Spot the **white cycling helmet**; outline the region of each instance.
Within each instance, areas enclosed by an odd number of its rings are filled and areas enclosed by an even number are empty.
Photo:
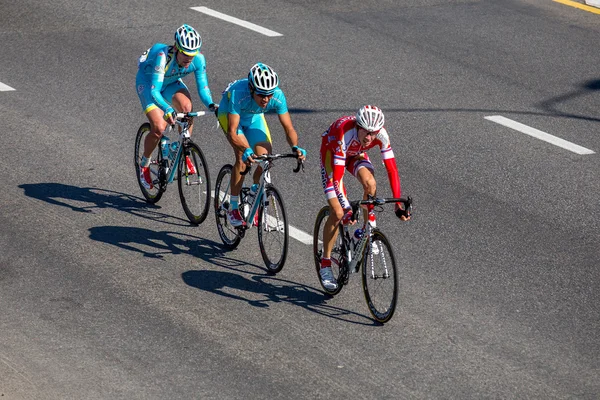
[[[184,24],[176,30],[174,37],[175,39],[175,44],[178,50],[188,56],[193,56],[197,55],[202,44],[202,41],[201,37],[195,29],[187,24]]]
[[[375,106],[369,105],[365,105],[359,109],[356,115],[356,121],[357,125],[361,127],[370,132],[375,132],[380,130],[384,125],[384,115],[381,109]]]
[[[272,68],[265,64],[259,62],[252,67],[248,76],[248,82],[251,87],[257,94],[266,95],[272,95],[279,84],[278,76]]]

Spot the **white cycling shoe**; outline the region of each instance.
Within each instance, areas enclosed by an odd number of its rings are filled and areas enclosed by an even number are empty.
[[[152,180],[151,176],[150,169],[149,167],[140,167],[140,181],[145,188],[149,190],[153,188]]]
[[[239,211],[239,209],[233,209],[228,212],[227,213],[227,218],[230,225],[234,227],[237,227],[246,225],[245,221],[242,217]]]
[[[333,274],[332,268],[330,267],[322,267],[319,272],[320,274],[321,280],[323,287],[327,289],[328,290],[334,290],[338,288],[338,285],[336,280]]]

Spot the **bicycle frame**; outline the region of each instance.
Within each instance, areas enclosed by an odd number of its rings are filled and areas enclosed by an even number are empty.
[[[259,204],[264,206],[265,198],[265,192],[266,184],[270,184],[271,180],[269,170],[273,164],[268,160],[258,160],[259,165],[263,169],[259,179],[259,186],[250,210],[245,217],[245,219],[247,226],[251,226],[254,216],[258,210]],[[246,198],[249,194],[249,189],[245,187],[247,193],[246,194]]]
[[[350,275],[361,271],[362,289],[370,312],[377,322],[384,323],[390,320],[394,313],[398,299],[398,277],[396,261],[390,241],[386,236],[376,225],[374,221],[367,219],[362,237],[356,243],[354,239],[356,232],[347,225],[339,225],[335,228],[338,236],[332,243],[331,254],[331,270],[328,274],[332,273],[338,285],[330,285],[323,271],[322,263],[325,243],[320,238],[331,215],[331,209],[329,205],[325,205],[319,211],[314,223],[313,249],[314,259],[317,276],[325,292],[331,295],[337,295],[348,283]],[[367,200],[356,200],[350,202],[354,216],[353,221],[357,219],[359,215],[366,212],[361,206],[367,205],[374,206],[373,211],[377,212],[384,211],[382,205],[389,203],[403,203],[403,212],[396,211],[396,217],[410,219],[412,198],[374,198],[370,196]]]
[[[371,244],[372,231],[373,227],[371,221],[368,221],[365,227],[365,230],[363,236],[356,247],[352,250],[352,240],[350,237],[348,226],[344,226],[344,231],[343,240],[348,241],[345,245],[347,249],[348,265],[349,273],[354,273],[358,272],[363,258],[365,249],[367,244]]]
[[[175,120],[176,124],[182,128],[178,135],[178,147],[176,155],[172,160],[170,156],[165,158],[161,154],[162,160],[167,160],[168,175],[165,183],[172,183],[177,172],[177,166],[180,160],[183,148],[186,142],[190,140],[189,123],[184,117],[191,117],[204,115],[206,113],[202,111],[201,112],[185,113],[178,113]],[[167,127],[162,135],[168,137],[167,132],[170,132],[174,130],[174,125]]]
[[[245,222],[241,224],[232,224],[229,213],[232,208],[230,204],[231,198],[231,183],[233,179],[234,166],[230,164],[224,165],[219,172],[215,186],[214,207],[218,233],[226,248],[234,250],[245,236],[247,230],[254,226],[256,220],[257,232],[257,237],[261,255],[269,273],[278,273],[283,267],[287,258],[289,237],[289,226],[283,198],[278,189],[273,185],[271,171],[275,160],[281,158],[297,158],[298,166],[294,171],[299,172],[303,160],[296,154],[268,154],[252,157],[262,169],[256,175],[258,188],[252,199],[250,187],[242,187],[236,197],[238,196],[238,210]],[[252,168],[248,167],[239,173],[243,176],[250,172]]]
[[[363,259],[367,251],[372,251],[372,243],[373,231],[375,227],[371,221],[367,221],[363,235],[358,244],[354,248],[352,237],[348,225],[343,225],[342,234],[343,250],[345,251],[344,258],[344,265],[347,269],[347,274],[359,272]],[[354,216],[352,220],[356,220],[363,211],[360,205],[382,205],[386,203],[397,202],[403,202],[405,209],[412,209],[412,201],[409,196],[408,199],[384,198],[370,198],[367,200],[359,200],[351,202]],[[372,276],[376,278],[373,269]]]
[[[251,227],[255,215],[258,210],[259,205],[265,205],[265,198],[266,185],[271,183],[271,179],[269,170],[273,167],[273,159],[294,157],[296,155],[290,154],[285,155],[277,154],[267,155],[253,157],[262,169],[259,180],[259,187],[256,193],[251,209],[245,217],[246,225],[247,228]],[[249,196],[249,188],[243,188],[242,191],[245,191],[245,196]],[[241,173],[245,175],[249,173],[251,168],[247,166],[247,169]],[[293,171],[298,172],[300,165]]]

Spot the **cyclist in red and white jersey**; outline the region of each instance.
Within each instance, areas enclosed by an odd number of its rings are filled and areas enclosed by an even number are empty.
[[[386,169],[393,196],[397,198],[401,197],[401,185],[397,167],[388,133],[384,126],[384,115],[380,108],[371,105],[367,105],[360,108],[355,116],[346,116],[336,120],[322,136],[322,141],[320,154],[322,183],[330,209],[330,213],[323,230],[323,253],[320,273],[323,284],[327,289],[334,290],[338,287],[331,268],[331,252],[337,236],[339,223],[346,224],[351,223],[352,217],[352,210],[346,196],[346,190],[342,180],[346,169],[356,177],[363,187],[363,199],[376,194],[376,183],[374,175],[374,168],[370,161],[366,151],[378,145]],[[397,216],[404,221],[411,218],[403,208],[402,203],[396,203],[395,208]],[[375,216],[370,206],[368,213],[364,213],[364,224],[369,219],[374,225]]]

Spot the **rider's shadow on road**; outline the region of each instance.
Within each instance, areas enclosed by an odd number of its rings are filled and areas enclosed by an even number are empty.
[[[122,249],[139,253],[146,257],[161,259],[167,254],[189,254],[217,266],[223,267],[236,272],[202,271],[188,271],[181,276],[188,285],[220,295],[245,301],[255,307],[268,307],[271,303],[288,302],[327,316],[349,322],[372,325],[372,321],[365,316],[325,304],[329,297],[309,287],[265,275],[253,275],[251,279],[244,278],[243,274],[248,274],[248,266],[264,272],[262,266],[255,265],[227,256],[230,252],[226,251],[221,244],[195,236],[172,231],[156,231],[142,228],[115,226],[90,227],[90,239],[112,245]],[[26,196],[83,213],[93,213],[95,209],[111,208],[170,224],[180,225],[166,220],[172,220],[177,218],[165,214],[153,211],[159,208],[138,197],[118,192],[91,187],[80,187],[58,183],[20,184]],[[265,299],[255,300],[228,292],[228,288],[240,291],[263,295]],[[187,220],[181,219],[182,224],[188,225]]]
[[[332,298],[308,286],[281,279],[271,275],[252,275],[249,279],[240,274],[223,271],[202,270],[186,271],[182,276],[183,281],[190,286],[225,297],[246,302],[253,307],[266,308],[272,304],[281,302],[290,303],[316,313],[344,321],[364,325],[377,325],[374,321],[363,315],[338,307],[326,304],[326,300]],[[248,293],[248,297],[243,297],[243,292]]]
[[[577,99],[598,94],[596,92],[600,91],[600,79],[594,79],[583,82],[573,90],[553,97],[545,100],[540,103],[540,106],[549,113],[554,116],[566,117],[585,120],[594,121],[599,122],[600,118],[591,116],[578,114],[568,111],[564,111],[560,108],[565,108],[572,103],[571,102]]]
[[[161,220],[161,222],[178,225],[189,225],[186,220],[174,217],[157,211],[161,207],[147,203],[144,199],[127,194],[93,187],[80,187],[58,183],[40,183],[36,184],[23,184],[18,187],[23,189],[26,196],[38,199],[54,205],[70,208],[74,212],[91,213],[96,209],[111,208],[153,220]],[[173,220],[182,221],[176,224]]]

